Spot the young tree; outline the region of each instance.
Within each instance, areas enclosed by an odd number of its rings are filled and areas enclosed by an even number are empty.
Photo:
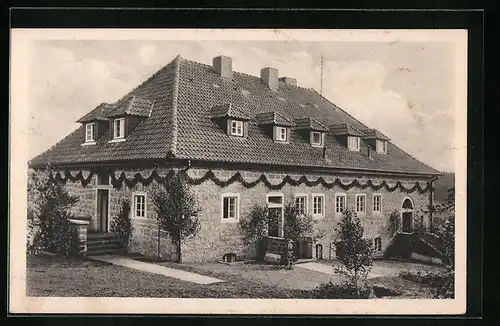
[[[181,245],[187,239],[196,235],[199,230],[200,226],[198,218],[199,209],[197,206],[196,199],[188,183],[184,173],[177,173],[172,177],[167,179],[164,183],[153,189],[152,195],[152,199],[157,215],[157,221],[160,229],[168,233],[177,247],[177,262],[182,263]]]
[[[363,237],[364,230],[359,219],[356,214],[350,211],[345,211],[338,226],[339,239],[336,243],[336,252],[338,261],[340,264],[335,269],[336,272],[349,278],[349,283],[359,292],[358,280],[366,278],[372,266],[371,247],[370,243],[365,239]]]
[[[303,214],[298,210],[293,201],[291,201],[284,207],[284,222],[283,229],[284,237],[287,241],[285,242],[288,244],[287,249],[287,265],[291,270],[293,262],[295,250],[299,240],[306,236],[313,236],[314,232],[314,226],[315,222],[309,214]],[[292,245],[288,245],[291,240]]]
[[[128,246],[131,234],[132,234],[133,228],[130,217],[131,207],[130,202],[127,198],[122,201],[122,206],[120,211],[118,215],[111,221],[110,226],[110,232],[116,235],[121,243],[127,248]]]

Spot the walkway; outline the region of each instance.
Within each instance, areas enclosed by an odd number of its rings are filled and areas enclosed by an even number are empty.
[[[93,256],[89,258],[99,261],[108,263],[119,266],[126,267],[140,271],[149,273],[162,275],[184,281],[200,284],[211,284],[225,281],[214,278],[198,274],[170,268],[155,264],[142,262],[125,257],[116,255],[102,255],[100,256]]]

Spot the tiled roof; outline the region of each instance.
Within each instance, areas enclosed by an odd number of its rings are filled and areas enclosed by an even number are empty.
[[[255,117],[256,122],[260,125],[273,125],[287,127],[294,127],[295,123],[291,121],[279,113],[275,111],[270,111],[268,112],[262,112],[258,113]]]
[[[310,117],[306,117],[304,118],[300,118],[293,120],[296,125],[295,129],[298,130],[303,130],[320,131],[325,132],[329,131],[329,128],[328,128],[315,119]]]
[[[106,116],[108,117],[112,117],[126,114],[131,115],[142,116],[149,117],[151,114],[154,102],[150,100],[136,96],[128,96],[119,103],[115,105],[115,109],[108,112]]]
[[[116,103],[121,103],[131,95],[154,102],[150,117],[142,120],[124,142],[108,143],[105,135],[99,138],[96,145],[81,146],[84,139],[84,129],[83,125],[50,149],[30,161],[31,166],[40,166],[49,162],[54,165],[110,162],[146,159],[163,159],[167,157],[190,160],[285,166],[349,169],[433,175],[439,172],[420,162],[389,142],[387,156],[373,152],[368,158],[368,144],[362,141],[360,151],[350,151],[335,136],[336,131],[327,131],[325,138],[325,149],[310,146],[309,141],[292,130],[288,144],[277,144],[264,129],[259,127],[259,122],[288,123],[294,126],[293,120],[307,116],[326,126],[342,124],[349,134],[369,128],[313,90],[278,82],[278,91],[272,91],[256,76],[235,72],[232,79],[223,78],[217,74],[212,66],[186,60],[178,57],[122,98]],[[253,120],[248,121],[248,138],[244,139],[229,136],[210,118],[213,108],[228,103]]]
[[[377,139],[389,141],[390,139],[386,136],[377,130],[375,129],[366,129],[362,131],[364,135],[363,138],[364,139]]]
[[[212,118],[223,118],[228,117],[243,120],[250,120],[251,118],[242,111],[237,108],[231,104],[227,104],[217,105],[212,108],[211,113]]]
[[[93,110],[78,120],[77,121],[77,122],[82,123],[88,122],[96,120],[108,120],[107,115],[110,111],[114,110],[115,108],[112,104],[106,103],[102,103]]]
[[[338,123],[330,125],[330,129],[333,135],[345,135],[361,137],[365,135],[358,129],[346,122],[341,122],[343,123]]]

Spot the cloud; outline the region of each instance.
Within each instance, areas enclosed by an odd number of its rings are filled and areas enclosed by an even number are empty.
[[[146,46],[142,46],[139,51],[139,56],[141,60],[142,63],[146,65],[150,64],[153,57],[156,53],[156,47],[151,45],[144,45]]]

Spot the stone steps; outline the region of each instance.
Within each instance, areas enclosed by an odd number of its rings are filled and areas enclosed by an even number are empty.
[[[112,254],[123,254],[127,252],[126,248],[122,244],[115,235],[102,233],[104,234],[89,234],[87,241],[87,256],[107,255]]]

